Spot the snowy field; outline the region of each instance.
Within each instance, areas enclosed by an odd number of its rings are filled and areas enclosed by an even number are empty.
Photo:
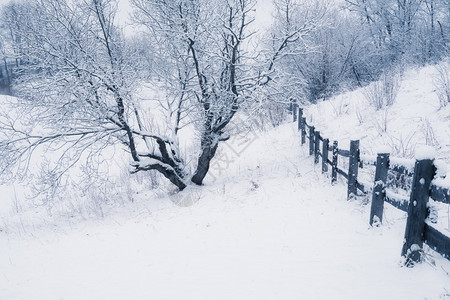
[[[368,227],[369,207],[359,200],[347,202],[345,185],[331,186],[327,177],[320,174],[320,169],[313,165],[305,147],[301,148],[294,124],[287,124],[263,134],[250,141],[246,150],[229,160],[229,165],[215,181],[211,176],[202,189],[190,187],[179,195],[148,198],[143,194],[134,202],[101,219],[82,222],[64,222],[55,226],[47,225],[40,229],[25,228],[18,233],[0,233],[0,299],[445,299],[450,298],[450,262],[429,250],[425,262],[412,269],[401,267],[400,254],[406,218],[404,214],[387,205],[384,223],[379,229]],[[174,205],[182,199],[182,205]]]

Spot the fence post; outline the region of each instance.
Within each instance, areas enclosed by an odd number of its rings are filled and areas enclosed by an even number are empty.
[[[349,169],[348,176],[349,176],[348,181],[348,197],[347,199],[349,200],[353,198],[357,195],[357,178],[358,174],[359,152],[359,140],[351,140],[350,143]]]
[[[372,198],[370,217],[369,223],[372,227],[373,223],[375,223],[375,225],[380,224],[382,221],[384,202],[386,198],[386,186],[387,176],[389,165],[389,153],[379,153],[377,156],[377,162],[373,189]]]
[[[298,130],[299,132],[302,128],[303,113],[303,109],[299,107],[298,110]]]
[[[425,220],[427,217],[427,205],[430,192],[430,188],[431,180],[433,179],[435,171],[433,163],[434,159],[426,159],[418,160],[416,159],[409,205],[408,212],[408,216],[406,225],[404,242],[401,255],[406,258],[405,265],[409,267],[413,266],[415,262],[420,262],[422,258],[423,237],[425,224]]]
[[[306,143],[306,118],[304,117],[302,117],[302,122],[301,127],[302,125],[301,132],[301,141],[302,145]]]
[[[317,164],[319,163],[320,143],[320,132],[316,130],[314,140],[315,141],[314,152],[314,163]]]
[[[293,115],[293,122],[296,122],[297,120],[298,105],[299,104],[295,103],[293,105],[293,111],[292,109]]]
[[[328,159],[329,143],[329,139],[323,139],[322,156],[322,173],[326,173],[328,170]]]
[[[309,154],[312,155],[314,154],[314,146],[315,128],[314,126],[310,126],[309,142],[310,148]]]
[[[338,141],[334,141],[333,143],[332,156],[332,179],[331,183],[334,184],[337,182],[337,176],[338,158]]]

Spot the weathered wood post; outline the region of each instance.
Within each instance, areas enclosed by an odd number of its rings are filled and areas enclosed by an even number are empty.
[[[315,143],[314,142],[315,132],[315,128],[314,126],[310,126],[309,143],[310,149],[309,154],[312,155],[314,154],[314,147]]]
[[[306,118],[304,117],[302,117],[302,122],[301,127],[302,125],[301,132],[301,141],[302,145],[306,143]]]
[[[299,104],[295,103],[293,105],[293,122],[296,122],[297,120],[298,105]]]
[[[336,184],[337,180],[337,176],[338,160],[338,141],[334,141],[333,143],[332,154],[332,178],[331,182],[332,184]]]
[[[328,159],[329,143],[329,139],[323,139],[322,152],[322,173],[324,173],[328,172]]]
[[[417,157],[416,153],[416,159],[409,205],[408,212],[408,216],[406,225],[404,242],[401,255],[405,258],[405,266],[412,267],[417,262],[421,262],[423,250],[422,250],[424,238],[425,219],[427,218],[427,207],[430,191],[430,185],[435,173],[435,169],[433,164],[434,158]]]
[[[319,163],[320,145],[320,132],[318,131],[315,132],[314,143],[315,141],[314,150],[314,163],[317,164]]]
[[[386,186],[387,176],[389,165],[389,153],[379,153],[377,156],[377,162],[373,189],[372,198],[370,217],[369,224],[372,226],[374,222],[376,226],[381,223],[383,214],[384,202],[386,198]]]
[[[350,143],[349,167],[348,177],[348,195],[347,199],[349,200],[353,198],[357,195],[357,178],[358,174],[359,152],[359,140],[351,140]]]
[[[300,106],[298,109],[298,131],[300,131],[302,127],[302,124],[301,126],[303,119],[303,110]]]

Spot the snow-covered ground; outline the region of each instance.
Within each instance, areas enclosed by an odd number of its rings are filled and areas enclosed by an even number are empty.
[[[426,261],[412,269],[401,266],[400,254],[406,218],[404,214],[389,206],[385,209],[384,226],[373,228],[368,227],[369,207],[359,200],[347,202],[345,185],[330,186],[328,177],[322,175],[312,162],[305,146],[301,148],[295,124],[287,124],[266,133],[256,132],[242,151],[228,157],[226,164],[211,170],[221,177],[209,176],[203,188],[190,187],[180,194],[148,198],[144,193],[136,195],[136,201],[109,213],[105,218],[81,222],[61,222],[58,226],[48,225],[38,229],[26,228],[16,233],[0,233],[0,299],[445,299],[450,297],[450,261],[428,250]],[[232,152],[224,144],[219,155]]]
[[[334,187],[308,154],[307,146],[300,146],[300,136],[293,122],[267,131],[255,129],[221,145],[203,187],[191,186],[181,193],[172,193],[164,184],[161,189],[144,190],[125,175],[116,174],[123,183],[114,188],[127,197],[105,201],[78,201],[71,190],[50,207],[22,199],[26,191],[20,184],[1,188],[0,207],[0,299],[317,299],[450,299],[450,261],[426,248],[425,262],[412,268],[403,267],[400,255],[406,221],[406,214],[386,204],[382,226],[373,228],[368,226],[370,206],[365,198],[347,202],[345,185],[340,181]],[[305,108],[305,116],[328,137],[338,139],[344,149],[351,138],[361,138],[361,148],[365,154],[375,154],[380,144],[389,147],[395,156],[414,153],[417,144],[433,143],[440,158],[448,164],[450,160],[450,106],[440,108],[435,96],[431,79],[435,71],[432,66],[416,71],[405,72],[397,100],[388,110],[387,131],[379,129],[384,110],[377,111],[366,104],[361,90],[345,94],[327,102]],[[442,230],[450,234],[450,215],[445,210],[438,212]]]

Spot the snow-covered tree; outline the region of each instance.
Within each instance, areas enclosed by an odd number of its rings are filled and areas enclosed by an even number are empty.
[[[14,31],[17,63],[15,88],[19,96],[12,105],[16,112],[1,115],[1,165],[4,173],[10,170],[25,171],[32,156],[38,149],[52,150],[58,158],[44,167],[57,183],[61,175],[83,158],[112,144],[121,144],[130,158],[133,172],[156,170],[161,173],[181,190],[191,181],[201,185],[220,142],[230,138],[227,127],[241,108],[248,103],[256,89],[270,82],[275,61],[280,58],[290,36],[284,37],[274,53],[260,63],[255,64],[258,53],[248,53],[249,39],[253,33],[247,27],[253,20],[255,0],[208,1],[204,0],[165,1],[161,0],[133,0],[136,20],[148,28],[145,37],[126,38],[114,24],[117,2],[113,0],[86,0],[79,2],[68,0],[33,0],[22,4],[13,14],[5,14],[8,25]],[[184,126],[194,124],[199,133],[198,160],[192,173],[179,148],[178,140]],[[164,89],[164,98],[158,100],[164,112],[165,122],[162,128],[155,126],[151,118],[161,118],[160,111],[143,104],[138,94],[144,82]]]
[[[212,160],[221,141],[228,139],[226,128],[249,95],[251,88],[258,83],[252,72],[249,63],[252,59],[246,56],[245,46],[252,32],[249,32],[248,26],[253,20],[253,9],[256,1],[250,0],[233,0],[223,1],[189,0],[172,1],[154,0],[132,0],[136,10],[136,19],[142,24],[147,25],[149,35],[155,36],[162,52],[168,55],[164,59],[171,64],[172,70],[165,73],[166,78],[175,79],[179,93],[178,106],[182,107],[182,101],[189,101],[189,105],[195,106],[196,114],[195,120],[201,136],[199,156],[197,164],[191,180],[197,184],[201,184],[209,169]]]
[[[326,49],[320,49],[317,44],[313,43],[311,39],[318,32],[330,25],[329,15],[330,11],[330,5],[329,1],[320,1],[310,0],[306,1],[286,0],[274,0],[275,9],[274,18],[274,22],[269,30],[268,37],[268,55],[271,59],[270,69],[272,70],[271,78],[274,82],[271,86],[278,92],[278,96],[286,101],[293,98],[298,100],[308,98],[308,82],[313,80],[312,75],[305,72],[304,66],[311,65],[313,69],[318,69],[318,65],[313,64],[316,63],[311,60],[311,54],[316,53],[323,50],[325,55]]]
[[[346,0],[349,9],[358,13],[366,26],[370,31],[374,46],[377,47],[384,60],[381,62],[387,65],[400,60],[401,63],[423,63],[436,60],[448,55],[448,25],[449,17],[448,0],[351,0]]]
[[[160,172],[182,190],[186,185],[186,176],[183,163],[172,141],[164,136],[152,133],[156,129],[146,127],[147,123],[142,120],[142,106],[135,96],[143,75],[137,53],[114,24],[114,17],[117,9],[115,0],[91,0],[81,1],[59,0],[33,0],[26,2],[18,14],[20,22],[16,24],[16,32],[21,38],[17,45],[21,49],[16,90],[20,96],[13,106],[19,111],[4,113],[1,118],[1,137],[0,146],[2,171],[5,172],[14,167],[18,170],[26,170],[32,154],[39,148],[54,151],[59,157],[50,171],[57,178],[82,157],[113,143],[122,143],[132,162],[133,172],[156,170]]]

